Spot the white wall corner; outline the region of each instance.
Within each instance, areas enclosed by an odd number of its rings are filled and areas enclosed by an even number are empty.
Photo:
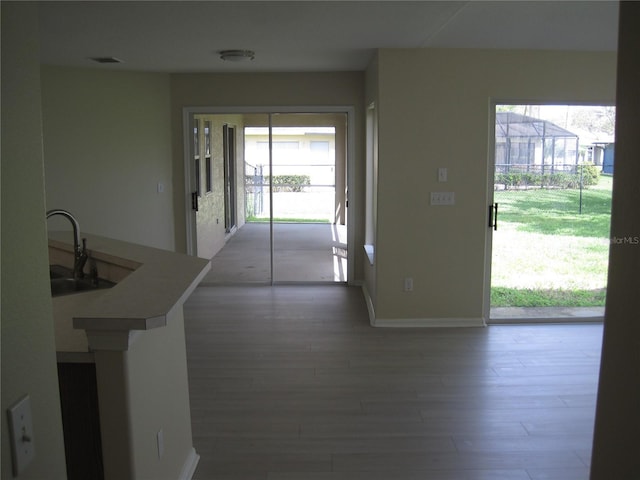
[[[375,326],[375,311],[372,299],[365,284],[362,285],[362,290],[365,300],[369,316],[370,325]]]
[[[196,469],[199,462],[200,456],[196,452],[195,448],[191,448],[180,473],[180,476],[178,480],[190,480],[192,479]]]

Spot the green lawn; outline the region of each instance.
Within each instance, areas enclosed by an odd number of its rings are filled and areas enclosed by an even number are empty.
[[[274,217],[273,220],[274,223],[321,223],[325,224],[330,223],[326,218],[324,219],[304,218]],[[247,222],[262,223],[269,223],[271,218],[267,217],[261,217],[249,216],[246,220]]]
[[[607,275],[612,178],[602,176],[598,184],[582,191],[582,210],[580,214],[580,190],[547,190],[543,189],[495,191],[495,201],[499,203],[498,230],[493,237],[492,283],[491,306],[597,306],[604,305]]]

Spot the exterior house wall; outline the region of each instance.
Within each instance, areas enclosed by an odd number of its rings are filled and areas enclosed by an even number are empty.
[[[197,228],[197,253],[200,257],[210,259],[223,247],[228,233],[225,228],[225,183],[224,160],[224,144],[223,137],[224,125],[234,126],[236,137],[236,226],[244,225],[244,209],[243,140],[242,133],[244,120],[241,115],[194,115],[194,119],[199,120],[200,149],[198,161],[200,165],[200,197],[198,201],[198,210],[196,214]],[[206,148],[207,142],[205,136],[205,121],[210,125],[211,190],[207,190]]]

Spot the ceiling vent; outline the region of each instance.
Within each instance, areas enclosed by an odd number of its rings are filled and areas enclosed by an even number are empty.
[[[123,61],[117,58],[113,57],[92,57],[91,60],[101,64],[108,64],[123,63]]]
[[[255,52],[251,50],[241,50],[237,49],[235,50],[227,50],[219,51],[220,58],[225,61],[238,62],[254,60],[255,56]]]

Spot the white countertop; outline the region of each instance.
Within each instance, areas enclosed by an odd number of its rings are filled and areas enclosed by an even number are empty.
[[[82,237],[87,239],[87,249],[95,259],[137,268],[111,288],[60,296],[52,297],[56,335],[56,350],[60,352],[89,352],[87,337],[84,330],[114,332],[145,330],[165,326],[167,316],[172,309],[183,304],[210,268],[209,260],[164,250],[83,233]],[[72,232],[49,232],[49,247],[72,252]]]

